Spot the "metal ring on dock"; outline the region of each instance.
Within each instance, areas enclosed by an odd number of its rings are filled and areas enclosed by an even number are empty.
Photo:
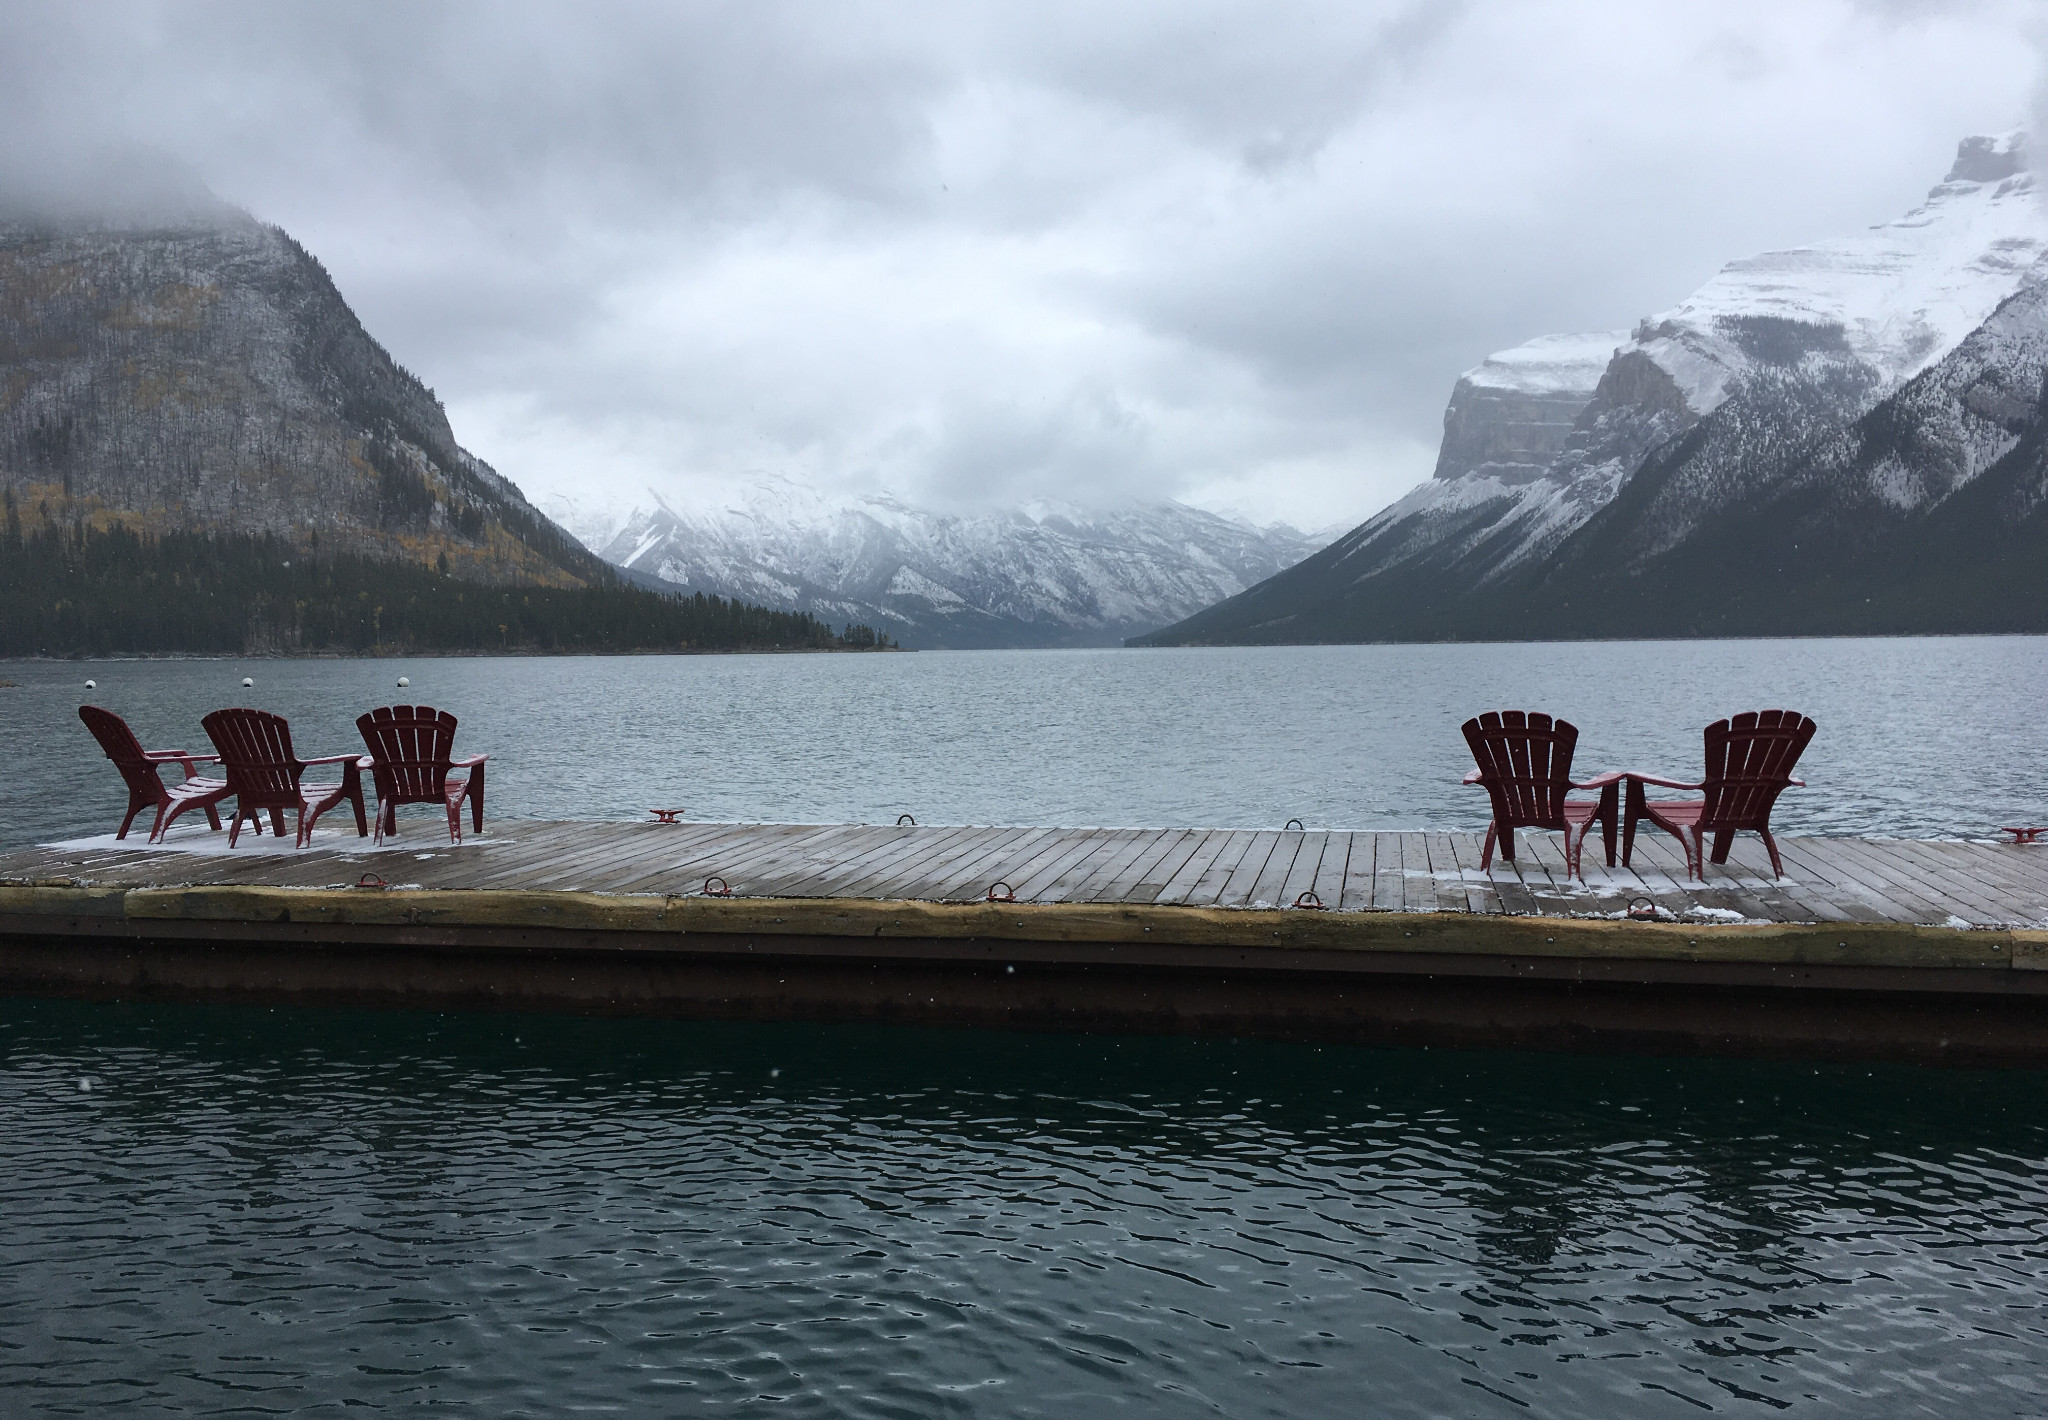
[[[1290,818],[1283,827],[1283,831],[1305,831],[1305,826],[1302,820],[1298,818]]]
[[[1626,915],[1631,920],[1655,921],[1659,915],[1659,910],[1653,900],[1647,897],[1637,897],[1630,900]]]
[[[707,896],[720,897],[729,897],[733,895],[729,884],[723,877],[714,875],[706,879],[703,889],[703,894]]]
[[[373,873],[364,873],[355,886],[359,888],[384,889],[389,887],[388,882],[380,876]]]
[[[1006,882],[999,881],[988,887],[986,900],[992,902],[1015,902],[1015,889]]]
[[[897,826],[917,826],[914,816],[908,813],[904,813],[899,815],[897,822]]]
[[[1297,909],[1316,910],[1325,910],[1325,905],[1313,890],[1301,892],[1292,905]]]

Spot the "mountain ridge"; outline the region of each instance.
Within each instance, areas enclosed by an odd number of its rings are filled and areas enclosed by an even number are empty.
[[[364,329],[319,261],[281,229],[225,207],[202,218],[156,227],[17,218],[0,227],[0,481],[29,516],[155,531],[215,529],[427,565],[475,580],[568,587],[608,578],[605,566],[537,511],[511,483],[458,444],[437,397]]]
[[[1934,607],[1905,609],[1878,587],[1857,603],[1829,600],[1864,575],[1804,548],[1787,580],[1771,577],[1784,605],[1704,618],[1688,601],[1715,597],[1711,566],[1748,563],[1726,531],[1766,507],[1784,517],[1796,497],[1809,530],[1834,505],[1855,523],[1863,495],[1821,472],[1841,462],[1851,441],[1877,439],[1893,451],[1884,477],[1910,484],[1928,477],[1908,466],[1927,455],[1899,430],[1937,417],[1927,392],[1943,379],[1963,380],[1976,404],[1941,416],[1976,441],[1963,478],[1936,478],[1948,499],[2017,446],[2041,395],[2017,329],[2045,317],[2030,293],[2048,281],[2048,220],[2017,135],[1966,140],[1950,173],[1912,213],[1859,235],[1736,261],[1670,312],[1643,320],[1607,363],[1552,463],[1535,476],[1478,464],[1426,482],[1301,565],[1137,643],[1145,644],[1690,634],[1784,634],[1801,630],[2010,629],[2035,623],[1991,604],[1971,576],[1959,573],[1951,595],[1922,584]],[[1911,518],[1881,534],[1889,556],[1910,556]],[[1951,357],[1990,345],[2003,353],[1964,376]],[[1996,452],[1980,409],[1993,410],[2010,428]],[[1446,417],[1448,445],[1456,404],[1476,370],[1462,377]],[[1926,518],[1941,500],[1920,500],[1913,516]]]
[[[1316,538],[1282,525],[1264,529],[1181,504],[1166,502],[1096,509],[1049,503],[970,514],[936,512],[885,493],[831,495],[786,478],[758,478],[697,503],[654,489],[628,511],[607,514],[562,498],[542,502],[611,564],[684,590],[700,590],[872,625],[909,645],[936,647],[1112,645],[1251,585],[1314,550]]]

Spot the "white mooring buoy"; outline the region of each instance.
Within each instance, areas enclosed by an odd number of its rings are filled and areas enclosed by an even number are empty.
[[[400,688],[408,688],[410,683],[408,677],[402,676],[397,679],[397,686]]]
[[[253,688],[254,682],[252,677],[244,677],[241,684],[245,688]]]
[[[85,683],[85,688],[89,690],[96,689],[96,680],[88,679]]]

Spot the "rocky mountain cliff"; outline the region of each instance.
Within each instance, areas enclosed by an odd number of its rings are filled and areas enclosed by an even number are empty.
[[[1488,367],[1511,369],[1569,336],[1502,353],[1459,381],[1438,476],[1291,571],[1149,639],[1162,642],[1343,640],[2034,628],[2048,619],[1989,592],[1981,571],[2026,537],[2026,448],[2040,417],[2042,288],[2048,281],[2048,217],[2015,135],[1965,140],[1950,173],[1911,214],[1861,235],[1734,262],[1676,309],[1644,321],[1613,353],[1548,465],[1531,475],[1535,455],[1474,460],[1473,446],[1530,447],[1521,412],[1503,404],[1499,430],[1467,428]],[[1916,568],[1905,598],[1900,565]]]
[[[458,445],[436,397],[367,334],[318,262],[284,232],[210,201],[156,222],[0,217],[0,484],[20,520],[104,529],[117,523],[147,534],[217,531],[284,538],[289,544],[435,567],[468,580],[567,587],[612,580],[610,570],[531,506],[514,486]]]
[[[711,503],[652,493],[637,508],[610,515],[560,499],[547,501],[548,510],[609,562],[662,584],[811,613],[834,622],[859,621],[918,647],[1104,645],[1158,627],[1273,575],[1312,552],[1321,541],[1287,527],[1257,528],[1174,502],[1099,511],[1052,505],[969,516],[937,513],[881,494],[830,496],[785,479],[762,479],[729,489]]]

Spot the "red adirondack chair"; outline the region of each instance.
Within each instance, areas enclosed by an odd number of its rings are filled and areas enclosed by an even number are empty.
[[[229,846],[234,846],[245,816],[261,831],[260,812],[268,810],[275,833],[281,838],[283,830],[282,809],[291,808],[298,812],[296,847],[306,846],[318,817],[344,800],[353,804],[359,837],[369,833],[361,783],[360,756],[352,754],[300,759],[293,750],[289,726],[285,718],[253,708],[216,709],[201,721],[218,750],[238,806],[230,828]],[[339,785],[305,785],[301,779],[306,768],[328,764],[342,765],[343,777]]]
[[[1487,712],[1464,723],[1462,730],[1478,766],[1462,782],[1486,787],[1494,809],[1482,849],[1481,870],[1489,869],[1496,840],[1505,861],[1515,861],[1514,829],[1524,827],[1564,832],[1568,872],[1583,879],[1581,864],[1583,839],[1596,817],[1602,825],[1607,865],[1615,864],[1614,838],[1621,773],[1609,773],[1581,783],[1571,780],[1571,767],[1579,732],[1572,724],[1542,713],[1511,711]],[[1571,790],[1599,790],[1597,801],[1575,801],[1566,797]]]
[[[140,810],[152,806],[157,811],[147,841],[157,843],[177,816],[192,808],[203,808],[213,831],[222,828],[214,806],[231,791],[224,780],[199,777],[197,764],[218,762],[218,755],[196,755],[185,751],[146,751],[122,717],[100,707],[87,705],[79,707],[79,717],[123,776],[129,791],[129,806],[115,837],[124,840]],[[182,782],[166,785],[160,777],[159,765],[180,763],[186,776]]]
[[[465,798],[469,799],[474,830],[481,833],[487,754],[456,760],[452,758],[453,741],[458,722],[454,715],[425,706],[380,707],[359,717],[356,723],[370,752],[370,764],[377,796],[376,839],[396,833],[395,809],[399,804],[432,803],[445,807],[452,842],[461,842],[461,808]],[[452,769],[468,768],[468,776],[459,782],[451,778]]]
[[[1688,782],[1630,771],[1623,831],[1623,863],[1630,862],[1636,825],[1644,818],[1675,836],[1686,852],[1689,877],[1704,880],[1704,837],[1713,834],[1711,862],[1725,864],[1736,831],[1753,830],[1763,839],[1776,877],[1784,876],[1780,854],[1769,827],[1769,817],[1779,795],[1788,786],[1805,786],[1790,773],[1815,733],[1816,722],[1795,711],[1767,710],[1739,714],[1707,726],[1704,732],[1705,774],[1700,782]],[[1648,801],[1644,785],[1705,792],[1699,801]]]

